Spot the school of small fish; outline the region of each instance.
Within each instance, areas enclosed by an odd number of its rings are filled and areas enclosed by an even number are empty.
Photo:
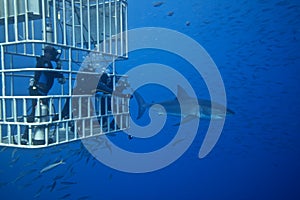
[[[160,7],[164,4],[166,3],[162,1],[156,1],[158,2],[153,2],[153,7],[158,8],[156,7]],[[166,15],[169,17],[173,16],[175,14],[174,10],[170,10]],[[191,23],[188,19],[185,23],[186,26],[190,26],[191,24]]]
[[[58,195],[56,199],[71,199],[84,200],[91,199],[91,195],[83,193],[81,196],[76,196],[70,192],[79,183],[74,179],[75,175],[81,173],[76,166],[77,164],[82,163],[86,165],[91,165],[88,167],[96,167],[98,162],[86,149],[80,141],[74,143],[56,146],[43,149],[24,149],[5,147],[0,147],[0,156],[10,153],[11,155],[9,158],[10,162],[5,166],[1,166],[0,171],[0,175],[4,174],[8,167],[16,172],[16,174],[12,174],[12,179],[8,180],[0,179],[0,189],[2,190],[8,187],[13,187],[19,190],[33,188],[36,190],[34,194],[32,194],[31,199],[43,199],[49,195],[49,192]],[[87,139],[92,145],[93,151],[100,150],[111,151],[107,145],[108,142],[106,138],[102,136],[98,136],[93,138]],[[23,156],[27,158],[27,160],[23,160]],[[108,175],[107,178],[110,179],[111,175]],[[32,157],[28,160],[29,154]],[[43,184],[48,181],[47,185]]]
[[[32,194],[32,199],[45,199],[49,193],[57,193],[57,199],[72,199],[83,200],[92,199],[89,194],[83,193],[79,196],[74,196],[69,190],[79,184],[74,179],[75,174],[80,173],[78,165],[84,164],[94,168],[99,163],[84,147],[80,142],[70,144],[61,145],[40,150],[35,149],[33,150],[21,149],[6,147],[0,147],[0,154],[2,161],[0,168],[0,177],[7,172],[6,168],[10,169],[10,173],[14,172],[16,174],[11,174],[11,179],[6,179],[0,178],[0,189],[4,190],[8,187],[13,186],[19,190],[29,188],[35,192]],[[258,35],[256,41],[249,41],[245,40],[237,41],[233,41],[233,48],[229,51],[232,53],[226,55],[230,60],[234,60],[232,52],[236,52],[239,57],[244,58],[243,63],[250,67],[255,67],[251,62],[251,55],[255,55],[257,52],[246,52],[242,49],[254,44],[265,46],[265,50],[271,53],[277,48],[281,48],[280,43],[277,41],[279,37],[275,32],[269,32],[263,25],[250,29]],[[221,23],[232,22],[233,26],[228,31],[228,35],[235,36],[236,30],[244,23],[241,19],[236,17],[234,14],[240,10],[233,10]],[[90,138],[91,143],[94,144],[93,151],[102,150],[112,151],[106,139],[100,137]],[[201,23],[215,30],[214,34],[218,34],[218,30],[219,26],[215,25],[213,20],[207,19],[202,19]],[[160,7],[167,7],[165,2],[160,1],[152,3],[153,9],[160,9]],[[287,10],[292,10],[299,9],[284,3],[284,0],[273,6],[285,6]],[[260,67],[255,68],[255,73],[264,72],[269,63],[262,64]],[[244,79],[240,87],[249,83],[247,76],[242,74],[240,78]],[[197,22],[185,19],[185,26],[192,26]],[[181,138],[171,144],[175,147],[186,139]],[[177,14],[171,9],[166,14],[167,17],[171,17]],[[260,24],[268,24],[272,19],[261,19]],[[265,42],[269,40],[274,40],[273,46],[267,46]],[[261,8],[261,12],[271,12],[271,8]],[[252,10],[249,10],[244,13],[245,16],[251,14]],[[112,174],[109,174],[108,179],[113,178]],[[258,79],[254,74],[252,79]],[[45,180],[50,180],[45,186]],[[259,36],[261,35],[268,36],[265,38]],[[25,161],[24,157],[31,159]],[[270,58],[264,58],[264,60],[270,60]],[[260,0],[262,6],[264,1]],[[292,23],[291,20],[286,23]],[[202,38],[206,39],[204,34]],[[254,15],[259,15],[259,12]],[[8,163],[4,161],[9,160]],[[7,158],[8,153],[10,156]],[[248,147],[244,145],[246,149]]]

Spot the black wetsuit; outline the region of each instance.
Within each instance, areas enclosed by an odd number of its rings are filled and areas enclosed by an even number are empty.
[[[114,92],[113,89],[113,78],[109,77],[108,74],[104,73],[103,73],[97,85],[95,103],[96,109],[96,113],[98,116],[100,111],[101,116],[105,115],[107,111],[111,111],[111,96],[103,96],[103,94],[111,94]],[[108,124],[112,130],[114,126],[114,118],[110,125],[109,124],[109,117],[103,117],[102,120],[102,126],[104,127],[108,127]],[[101,119],[99,116],[98,119],[99,124],[101,124]],[[99,109],[99,97],[100,99],[100,104],[101,104]]]
[[[37,88],[39,94],[42,95],[47,95],[50,89],[52,88],[54,81],[55,78],[63,78],[63,74],[59,72],[49,71],[36,71],[34,75],[35,85]],[[36,68],[42,68],[53,69],[53,66],[51,61],[44,56],[40,57],[38,57],[37,60]]]
[[[63,74],[58,72],[52,71],[36,71],[34,75],[34,85],[29,87],[29,92],[30,96],[44,96],[48,95],[49,90],[52,88],[54,81],[55,78],[63,78]],[[53,64],[52,66],[51,60],[44,56],[42,56],[37,58],[37,61],[36,68],[42,68],[53,69]],[[32,111],[27,120],[29,122],[33,122],[34,120],[35,111],[35,107],[37,104],[37,100],[33,98],[32,103]],[[43,103],[48,103],[44,99]]]

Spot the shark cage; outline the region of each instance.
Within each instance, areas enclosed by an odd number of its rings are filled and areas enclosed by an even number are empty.
[[[0,27],[1,71],[0,78],[1,82],[0,117],[0,146],[9,146],[25,148],[38,148],[56,145],[99,135],[121,131],[129,128],[129,96],[122,93],[128,89],[127,77],[116,72],[115,60],[127,59],[127,0],[0,0]],[[45,94],[31,94],[29,90],[33,83],[37,72],[42,76],[52,76],[60,74],[61,78],[55,78],[52,89]],[[50,62],[53,67],[37,67],[37,60],[46,54],[47,45],[55,50],[58,59]],[[109,90],[104,92],[97,89],[104,72],[107,76],[105,81],[110,80]],[[121,95],[114,95],[116,90]]]

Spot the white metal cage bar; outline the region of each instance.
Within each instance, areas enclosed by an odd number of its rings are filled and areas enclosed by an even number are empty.
[[[58,144],[64,143],[85,138],[128,129],[129,115],[128,109],[120,109],[120,107],[125,107],[118,102],[120,101],[125,104],[129,105],[129,99],[117,97],[115,103],[120,104],[116,111],[109,111],[108,106],[108,98],[112,97],[109,95],[100,95],[96,96],[84,95],[80,95],[72,96],[73,100],[79,99],[78,104],[70,106],[79,109],[79,115],[74,117],[63,119],[60,114],[62,110],[63,104],[69,97],[58,95],[54,96],[43,96],[35,97],[22,96],[6,97],[1,99],[1,104],[14,109],[10,112],[8,112],[2,107],[0,110],[0,144],[10,146],[21,146],[21,134],[28,128],[29,137],[27,145],[22,145],[23,148],[34,148]],[[48,107],[49,111],[49,115],[46,116],[46,120],[37,117],[34,122],[28,123],[27,120],[28,115],[27,110],[32,100],[37,98],[38,101],[47,99],[49,103]],[[45,145],[34,145],[32,142],[36,129],[43,129],[45,134]],[[105,114],[101,114],[101,99],[105,99]],[[86,108],[82,102],[84,100],[90,102]],[[59,115],[58,120],[52,120],[55,115]],[[37,107],[37,113],[42,113],[41,108]],[[112,120],[116,120],[112,127],[109,124]],[[99,110],[94,110],[97,105]],[[95,103],[92,103],[92,99],[95,99]],[[109,121],[104,125],[103,121]],[[49,140],[53,140],[50,144]],[[54,111],[56,107],[58,110]]]
[[[24,44],[23,50],[13,51],[12,52],[21,54],[35,56],[39,54],[35,51],[27,52],[28,48],[27,46],[36,43],[47,43],[60,46],[77,48],[81,50],[90,51],[96,49],[100,52],[120,57],[127,57],[126,51],[127,45],[126,29],[127,27],[127,1],[123,0],[11,0],[0,0],[0,30],[3,34],[0,35],[0,45],[15,44]]]
[[[129,97],[113,97],[109,94],[73,94],[74,84],[77,76],[81,73],[89,73],[80,71],[84,59],[93,52],[97,58],[93,64],[96,70],[95,72],[90,72],[91,75],[99,73],[109,66],[112,70],[111,75],[114,82],[113,89],[116,89],[117,74],[114,61],[118,58],[127,58],[127,0],[0,0],[0,33],[0,42],[1,58],[0,76],[2,89],[0,96],[0,145],[13,146],[27,148],[35,148],[49,146],[122,130],[129,129]],[[54,84],[55,91],[47,96],[29,96],[27,83],[36,71],[58,72],[64,74],[66,81],[65,85]],[[50,45],[62,51],[60,59],[62,64],[62,69],[55,69],[35,68],[36,58],[43,54],[43,49],[46,45]],[[43,133],[45,143],[38,145],[33,143],[38,130]],[[29,115],[33,99],[38,102],[35,112],[34,121],[29,120]],[[29,132],[27,145],[22,144],[22,136],[25,131]],[[63,116],[62,112],[67,101],[69,101],[68,116]],[[43,110],[39,102],[46,101],[47,114],[43,115]],[[73,108],[77,106],[78,116]]]

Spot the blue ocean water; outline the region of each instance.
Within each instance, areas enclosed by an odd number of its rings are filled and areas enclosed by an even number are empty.
[[[300,2],[296,0],[256,0],[252,1],[166,0],[159,6],[152,0],[128,0],[128,29],[147,27],[162,27],[178,31],[192,38],[203,46],[217,65],[225,85],[228,108],[234,110],[235,114],[227,117],[221,136],[213,150],[203,159],[198,159],[198,153],[208,126],[208,121],[201,121],[199,130],[193,143],[180,158],[170,165],[162,169],[147,173],[127,173],[110,168],[97,160],[78,142],[40,150],[16,150],[12,148],[0,148],[0,191],[1,199],[177,199],[299,199],[300,173],[300,138],[298,130],[299,124],[300,76]],[[209,94],[201,76],[196,76],[192,66],[185,60],[170,53],[151,49],[141,51],[131,52],[128,60],[117,63],[118,70],[123,73],[136,66],[147,63],[160,63],[170,66],[179,71],[189,80],[199,98],[209,98]],[[129,141],[124,133],[109,139],[125,149],[135,152],[146,152],[161,148],[173,138],[178,127],[172,126],[180,119],[169,116],[167,126],[156,136],[149,139],[135,138]],[[175,98],[171,92],[156,85],[140,88],[140,92],[148,102]],[[45,166],[63,159],[66,163],[44,173],[39,173]],[[137,116],[137,106],[133,99],[131,110],[133,117]],[[149,118],[145,116],[136,123],[145,124],[149,123]]]

